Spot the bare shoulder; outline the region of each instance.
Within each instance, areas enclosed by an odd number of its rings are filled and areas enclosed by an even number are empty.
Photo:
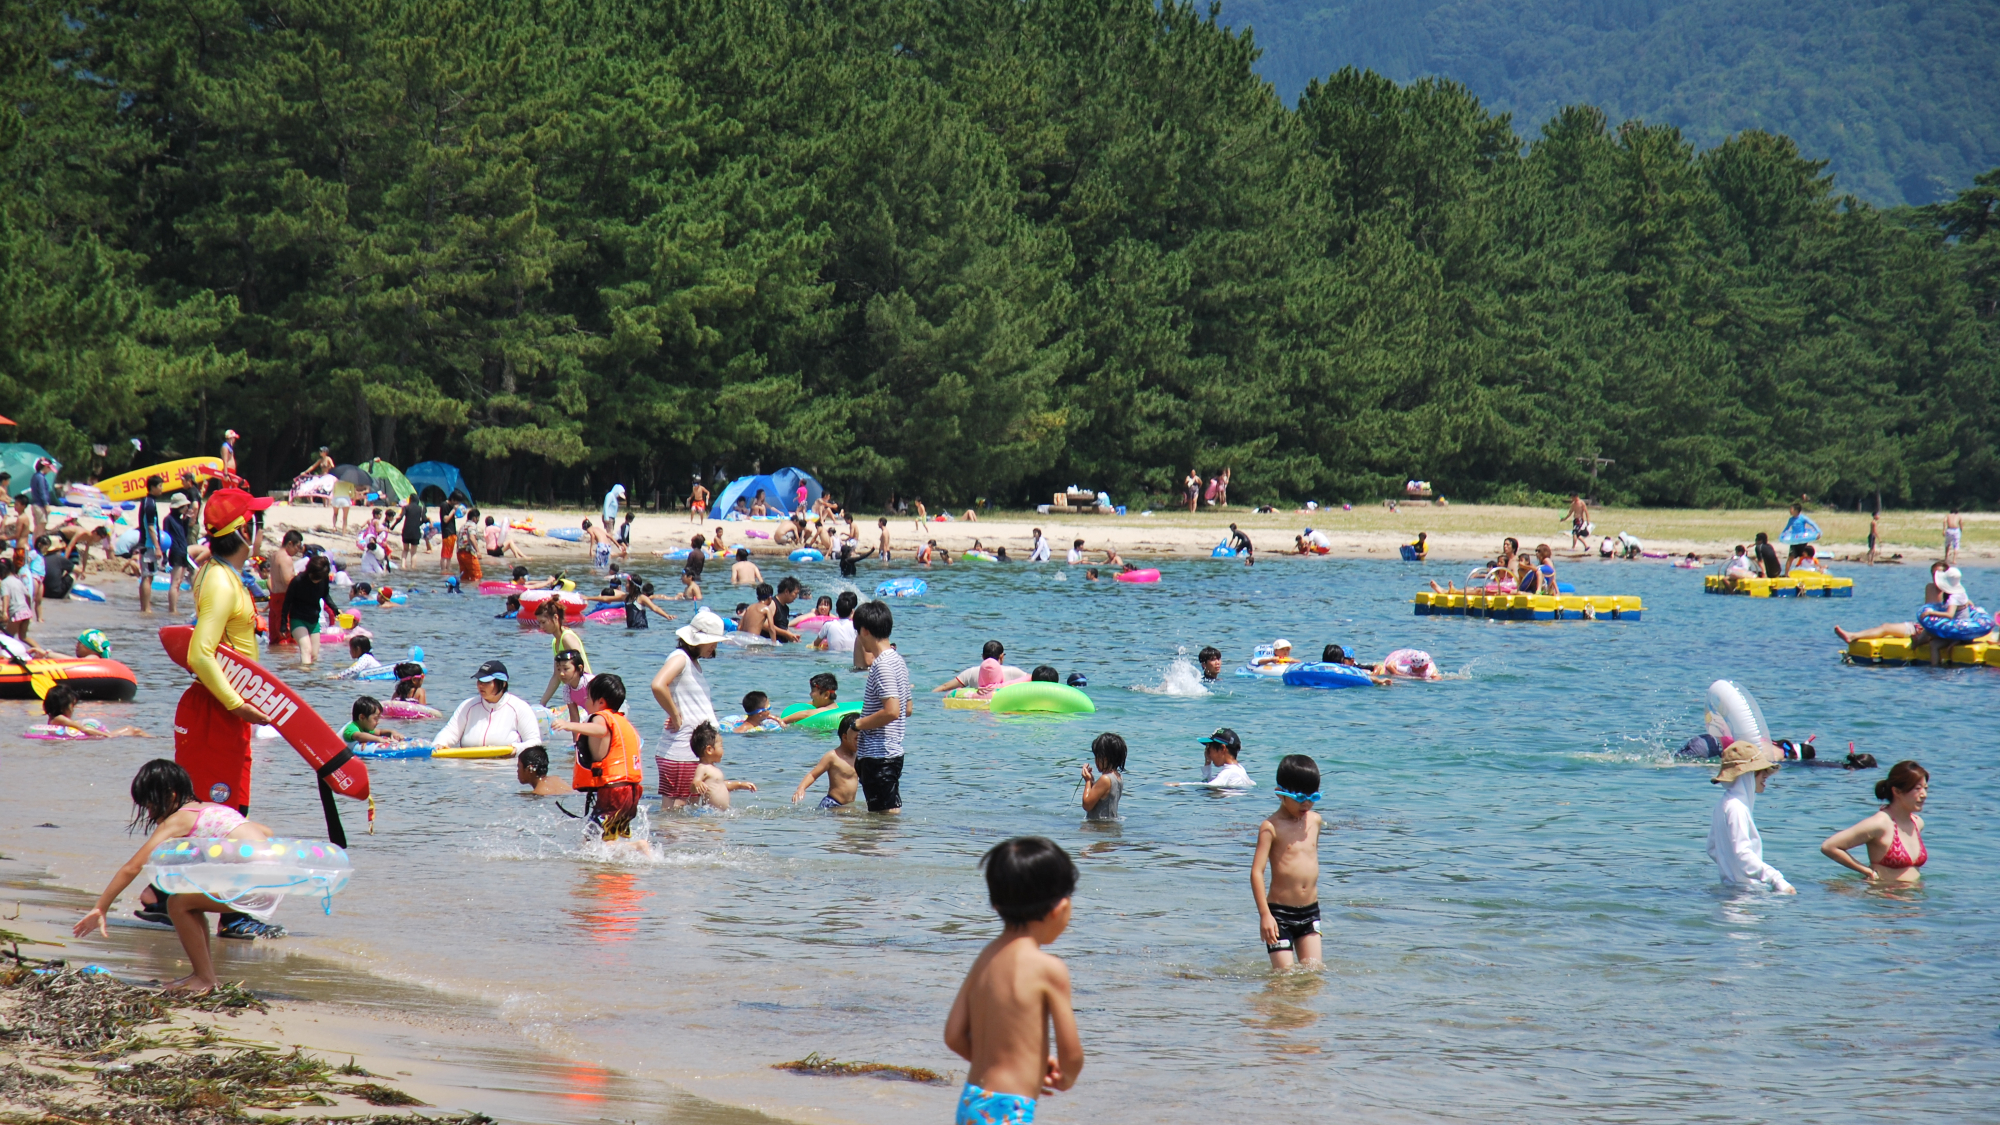
[[[1070,985],[1070,976],[1066,963],[1061,957],[1038,948],[1031,955],[1031,963],[1033,967],[1048,985],[1066,992]]]
[[[1324,818],[1315,810],[1308,810],[1306,818],[1307,822],[1307,828],[1309,836],[1316,838],[1325,824]]]

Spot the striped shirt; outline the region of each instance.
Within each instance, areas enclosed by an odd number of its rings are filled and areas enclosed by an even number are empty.
[[[861,715],[864,719],[882,710],[884,699],[894,698],[900,702],[899,717],[879,728],[859,731],[857,756],[868,758],[895,758],[903,756],[903,737],[912,697],[910,675],[905,661],[894,648],[882,650],[870,667],[864,689]]]

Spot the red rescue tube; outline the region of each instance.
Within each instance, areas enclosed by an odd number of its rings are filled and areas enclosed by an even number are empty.
[[[337,732],[326,723],[297,692],[255,662],[226,645],[219,645],[215,654],[227,678],[243,698],[272,718],[275,729],[316,771],[347,750]],[[369,797],[369,779],[364,762],[349,755],[341,765],[324,776],[327,784],[335,793],[359,800]],[[169,657],[182,667],[188,668],[188,653],[193,631],[190,626],[169,626],[160,630],[160,640]]]
[[[69,685],[83,701],[129,701],[136,696],[136,677],[128,667],[115,660],[96,658],[75,659],[34,660],[24,664],[8,661],[0,664],[0,699],[18,700],[37,699],[44,693],[35,691],[34,682],[38,676]]]

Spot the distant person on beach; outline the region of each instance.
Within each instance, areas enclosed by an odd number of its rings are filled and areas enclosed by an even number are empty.
[[[1880,528],[1880,513],[1879,509],[1872,513],[1869,526],[1867,549],[1867,561],[1871,566],[1876,562]]]
[[[1575,550],[1581,545],[1586,551],[1589,546],[1588,538],[1591,531],[1591,524],[1588,505],[1581,497],[1580,493],[1574,493],[1568,509],[1572,528],[1571,550]]]
[[[1250,539],[1235,523],[1230,523],[1229,528],[1230,534],[1229,545],[1239,556],[1244,558],[1247,565],[1254,564],[1254,548]]]
[[[1953,507],[1944,519],[1943,526],[1944,561],[1949,565],[1955,565],[1962,538],[1963,519],[1957,508]]]
[[[172,840],[200,837],[259,844],[271,838],[271,830],[227,805],[198,801],[190,775],[177,763],[156,758],[142,765],[130,785],[130,795],[137,812],[133,823],[146,826],[149,837],[114,875],[91,909],[73,928],[73,934],[81,938],[94,929],[99,936],[108,936],[107,913],[120,894],[139,878],[156,848]],[[256,909],[257,921],[276,937],[284,932],[268,923],[269,912],[249,903],[229,905],[203,894],[185,893],[167,896],[164,913],[180,940],[192,968],[190,974],[163,987],[165,993],[206,994],[218,986],[211,956],[207,921],[202,915],[212,913],[226,917]]]
[[[834,809],[852,806],[858,787],[858,774],[855,766],[859,736],[857,726],[860,718],[852,713],[841,717],[838,729],[838,741],[800,781],[792,797],[792,803],[797,804],[821,775],[827,778],[827,792],[817,807],[821,809]]]
[[[1756,797],[1764,791],[1769,776],[1779,768],[1764,743],[1752,739],[1735,741],[1723,749],[1721,767],[1712,782],[1728,787],[1713,812],[1706,851],[1716,864],[1722,881],[1733,886],[1767,886],[1780,895],[1797,893],[1779,870],[1764,861],[1761,838],[1753,818]]]
[[[1250,877],[1253,898],[1258,909],[1260,930],[1273,969],[1287,969],[1296,964],[1315,966],[1321,963],[1321,920],[1317,891],[1320,868],[1317,848],[1323,820],[1313,807],[1320,799],[1320,772],[1313,758],[1295,753],[1282,758],[1275,773],[1280,807],[1260,824]],[[1264,880],[1268,865],[1269,883]]]
[[[697,478],[693,484],[688,500],[690,515],[690,523],[699,524],[703,522],[707,513],[710,492]]]
[[[1927,798],[1928,771],[1914,760],[1905,760],[1892,767],[1887,777],[1875,785],[1875,799],[1885,802],[1877,812],[1856,824],[1827,838],[1820,847],[1823,854],[1874,883],[1914,883],[1921,880],[1920,870],[1929,858],[1922,837],[1923,819],[1920,814]],[[1853,847],[1865,844],[1870,858],[1866,867],[1853,859],[1849,852]]]
[[[1044,837],[1019,837],[994,846],[982,859],[991,904],[1004,922],[1003,932],[984,947],[963,981],[948,1015],[944,1037],[947,1046],[971,1064],[954,1116],[955,1125],[1012,1125],[1033,1122],[1039,1095],[1073,1088],[1085,1061],[1072,1007],[1070,975],[1062,960],[1042,950],[1067,930],[1078,871],[1066,851]],[[1056,1053],[1048,1053],[1052,1036]]]
[[[1091,749],[1097,772],[1094,776],[1090,765],[1081,768],[1083,787],[1081,802],[1087,820],[1095,822],[1119,820],[1119,806],[1124,786],[1124,772],[1129,750],[1122,737],[1112,732],[1099,734],[1092,744]]]

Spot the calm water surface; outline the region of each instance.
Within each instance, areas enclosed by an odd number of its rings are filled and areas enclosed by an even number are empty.
[[[923,692],[1003,640],[1011,662],[1087,673],[1096,715],[1031,719],[942,710],[929,695],[910,724],[901,818],[823,813],[787,797],[830,740],[807,732],[726,739],[729,776],[757,782],[731,815],[654,815],[655,863],[610,863],[579,849],[576,822],[518,792],[510,764],[374,762],[380,821],[371,838],[348,803],[357,875],[330,917],[299,901],[284,911],[305,949],[381,977],[477,995],[547,1044],[629,1072],[685,1083],[720,1078],[746,1100],[855,1121],[943,1121],[955,1090],[777,1076],[767,1065],[813,1052],[964,1071],[939,1040],[962,971],[995,927],[974,862],[1002,837],[1051,835],[1081,858],[1075,923],[1055,949],[1070,961],[1089,1065],[1077,1090],[1044,1105],[1047,1121],[1318,1120],[1331,1113],[1362,1121],[1992,1120],[2000,1114],[1995,839],[2000,783],[1989,719],[1999,672],[1844,667],[1830,627],[1907,618],[1924,579],[1917,566],[1860,572],[1852,601],[1705,597],[1699,575],[1658,564],[1586,564],[1568,572],[1587,591],[1644,595],[1644,623],[1497,623],[1412,616],[1409,595],[1428,577],[1462,576],[1461,564],[1270,560],[1251,571],[1230,563],[1170,563],[1156,588],[1084,582],[1081,569],[961,566],[929,573],[930,595],[896,603],[896,637]],[[1868,814],[1879,772],[1785,769],[1757,806],[1768,857],[1800,887],[1796,899],[1724,891],[1702,849],[1716,787],[1670,752],[1700,727],[1704,686],[1722,676],[1747,685],[1780,735],[1924,762],[1933,772],[1924,886],[1895,896],[1869,892],[1816,851],[1823,836]],[[139,759],[170,750],[165,740],[62,748],[83,774],[24,768],[52,748],[8,737],[7,852],[93,890],[128,848],[123,790]],[[1246,873],[1277,759],[1309,752],[1323,769],[1325,973],[1275,978],[1266,970]],[[414,641],[430,651],[432,700],[448,710],[480,659],[504,657],[532,703],[548,675],[547,639],[492,618],[498,599],[431,595],[367,616],[384,659]],[[1204,643],[1222,648],[1229,668],[1278,634],[1308,654],[1333,641],[1372,656],[1406,645],[1428,649],[1451,674],[1443,683],[1328,692],[1230,676],[1203,691],[1186,661]],[[814,671],[839,670],[845,699],[863,686],[840,658],[727,646],[708,667],[720,713],[753,688],[793,702]],[[254,814],[286,834],[319,835],[318,807],[299,760],[279,743],[260,743]],[[639,728],[657,742],[660,712],[643,690],[672,633],[587,626],[594,665],[627,678]],[[1075,792],[1092,736],[1117,730],[1133,749],[1121,825],[1085,826]],[[119,718],[165,731],[182,682],[138,626],[113,634],[145,687]],[[1200,776],[1199,738],[1222,724],[1239,730],[1259,792],[1225,796],[1163,787]],[[338,724],[356,688],[314,678],[308,692]],[[224,950],[239,966],[281,956],[264,943]],[[829,568],[798,568],[816,595],[840,589]],[[1991,604],[2000,575],[1975,570],[1968,584]]]

